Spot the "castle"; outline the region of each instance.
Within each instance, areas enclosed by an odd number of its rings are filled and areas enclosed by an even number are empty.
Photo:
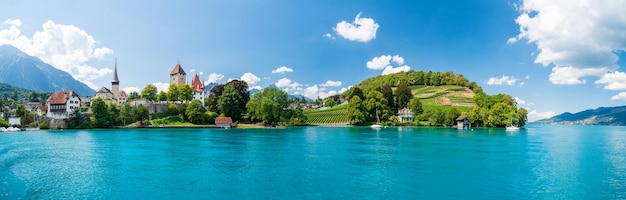
[[[96,94],[94,98],[99,98],[103,99],[108,102],[112,102],[118,104],[116,105],[121,105],[126,103],[127,99],[127,95],[124,91],[120,90],[119,85],[120,82],[118,78],[117,69],[117,61],[116,59],[115,64],[113,78],[111,82],[111,89],[107,88],[108,87],[103,87],[96,92]]]
[[[197,99],[201,101],[202,102],[204,102],[205,94],[205,85],[203,81],[200,81],[200,78],[197,73],[192,80],[190,86],[192,88],[193,92],[193,99]],[[170,75],[170,85],[174,84],[178,85],[181,84],[187,84],[186,79],[186,74],[181,65],[177,64],[171,72]]]

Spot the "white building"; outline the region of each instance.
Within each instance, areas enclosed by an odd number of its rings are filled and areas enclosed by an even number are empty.
[[[193,99],[197,99],[204,103],[205,93],[205,86],[204,82],[201,82],[199,77],[197,73],[194,78],[192,80],[191,85],[190,85],[193,90]]]
[[[117,104],[118,105],[126,104],[128,95],[122,90],[119,89],[119,84],[120,82],[118,78],[117,67],[117,60],[115,64],[113,78],[111,82],[111,89],[106,88],[108,87],[103,87],[99,90],[97,91],[95,96],[94,99],[99,98],[103,99],[107,102],[112,102]]]
[[[80,109],[81,101],[80,97],[76,92],[72,91],[59,91],[51,94],[49,98],[47,99],[46,104],[47,108],[48,108],[46,116],[52,119],[64,119],[69,118],[70,114],[75,110]]]
[[[405,107],[405,108],[402,109],[398,111],[397,116],[398,117],[400,122],[408,123],[412,123],[414,120],[413,112],[409,109]]]

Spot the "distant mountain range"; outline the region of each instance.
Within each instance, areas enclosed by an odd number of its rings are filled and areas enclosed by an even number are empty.
[[[571,113],[567,112],[553,117],[552,118],[540,120],[532,123],[547,124],[564,124],[587,125],[609,125],[622,126],[626,125],[626,106],[621,106],[617,107],[602,107],[595,109],[591,109],[576,113]]]
[[[44,62],[37,57],[31,56],[10,45],[2,45],[0,48],[0,82],[9,84],[17,87],[40,92],[51,92],[63,90],[72,90],[83,96],[91,96],[95,95],[95,91],[87,86],[87,85],[75,79],[68,73],[58,69]]]

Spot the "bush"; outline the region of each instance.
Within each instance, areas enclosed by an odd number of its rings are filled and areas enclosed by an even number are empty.
[[[39,126],[40,129],[50,129],[48,120],[47,119],[43,121]]]

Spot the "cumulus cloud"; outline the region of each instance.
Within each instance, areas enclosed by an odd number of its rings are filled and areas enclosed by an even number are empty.
[[[300,84],[296,82],[290,81],[292,80],[285,78],[283,78],[279,80],[275,83],[275,85],[280,88],[294,88],[300,86]]]
[[[157,92],[162,92],[160,91],[167,92],[168,92],[169,88],[169,83],[157,82],[156,83],[152,83],[152,85],[153,85],[157,88]]]
[[[392,56],[390,55],[382,55],[379,57],[375,57],[371,60],[366,63],[367,68],[369,69],[378,70],[383,69],[388,66],[390,65],[390,61],[392,58]]]
[[[626,12],[624,12],[626,1],[602,0],[595,1],[579,0],[553,0],[549,1],[539,0],[524,0],[518,6],[520,14],[515,20],[519,27],[519,34],[509,39],[507,43],[514,43],[524,38],[530,43],[535,43],[539,52],[536,56],[535,62],[547,66],[554,63],[555,68],[550,76],[550,81],[555,84],[583,84],[587,81],[580,78],[589,75],[598,76],[599,71],[605,73],[616,69],[619,57],[615,52],[626,51]]]
[[[210,83],[215,83],[220,80],[224,78],[225,76],[223,74],[211,73],[207,78],[207,84]]]
[[[619,100],[626,101],[626,92],[621,92],[611,98],[611,100]]]
[[[405,66],[396,67],[388,66],[383,70],[382,75],[393,74],[393,73],[404,72],[410,71],[411,68],[409,66],[403,65]]]
[[[261,89],[262,87],[257,85],[261,80],[260,78],[249,72],[247,72],[242,75],[240,79],[244,81],[248,84],[250,90],[255,89]]]
[[[557,66],[552,69],[552,73],[549,75],[549,79],[553,84],[566,85],[585,84],[586,80],[581,78],[585,76],[593,75],[596,76],[601,76],[606,73],[607,73],[608,69],[606,68],[585,68],[565,67],[561,67]]]
[[[532,110],[527,114],[528,120],[529,122],[533,122],[538,120],[550,118],[556,115],[556,113],[551,111],[545,112],[539,112],[536,110]]]
[[[511,85],[515,85],[515,84],[518,80],[518,79],[512,76],[506,76],[504,75],[500,77],[492,77],[488,79],[487,84],[490,85],[504,85],[502,84]]]
[[[366,67],[369,69],[375,70],[379,70],[383,69],[382,73],[380,74],[385,75],[394,73],[410,71],[411,70],[410,66],[406,65],[403,65],[405,62],[404,58],[398,55],[390,56],[392,55],[382,55],[378,57],[375,57],[371,60],[366,63]],[[397,67],[393,67],[390,62],[393,62],[398,65],[400,66]]]
[[[337,34],[345,39],[352,41],[367,42],[371,40],[376,38],[376,33],[379,26],[372,18],[361,18],[361,13],[357,14],[357,15],[352,23],[344,21],[338,22],[333,29]],[[331,34],[325,34],[326,36]]]
[[[315,85],[305,88],[302,94],[304,96],[311,99],[317,99],[318,97],[323,99],[324,98],[334,95],[338,95],[337,91],[333,90],[331,90],[327,92],[327,89],[322,87],[319,87],[316,83]]]
[[[22,24],[22,21],[18,19],[8,19],[3,23],[11,26],[7,29],[0,30],[0,45],[8,44],[14,46],[29,55],[38,57],[53,66],[69,73],[76,79],[88,85],[93,89],[99,88],[90,82],[95,79],[106,75],[112,73],[112,69],[104,68],[99,69],[87,64],[90,60],[102,60],[106,55],[113,54],[113,50],[103,47],[96,47],[98,43],[95,39],[84,30],[72,25],[58,24],[50,20],[42,24],[43,30],[35,32],[33,36],[29,37],[22,34],[19,28]]]
[[[393,63],[394,62],[398,65],[404,65],[404,58],[398,55],[394,55],[392,58]]]
[[[335,40],[336,38],[334,36],[329,33],[325,33],[327,34],[323,34],[323,37],[330,38],[328,39]]]
[[[518,105],[522,105],[526,104],[526,101],[516,96],[514,98]]]
[[[129,93],[134,92],[141,93],[141,89],[137,87],[126,87],[121,89],[127,94],[131,94]]]
[[[626,73],[617,71],[611,73],[607,73],[598,80],[594,82],[597,84],[606,84],[604,88],[604,89],[611,90],[626,90]]]
[[[285,66],[282,66],[274,70],[272,70],[272,74],[276,74],[279,73],[283,74],[287,72],[293,72],[293,69]]]
[[[340,81],[335,81],[330,80],[326,81],[323,85],[322,83],[322,86],[329,87],[338,87],[342,85],[342,82]]]

